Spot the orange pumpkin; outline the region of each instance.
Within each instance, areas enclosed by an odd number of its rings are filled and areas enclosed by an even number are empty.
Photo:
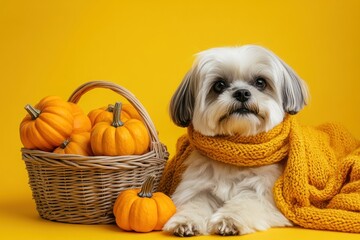
[[[132,189],[126,190],[120,193],[114,205],[113,210],[117,225],[122,229],[126,231],[147,232],[155,230],[161,230],[165,224],[176,211],[176,207],[170,198],[163,193],[159,192],[152,193],[153,184],[155,179],[155,176],[149,176],[146,180],[141,189]]]
[[[71,111],[70,105],[59,97],[55,96],[49,96],[44,98],[37,104],[33,107],[29,104],[24,107],[28,113],[22,121],[20,125],[20,138],[25,148],[32,149],[37,149],[47,151],[51,151],[60,145],[63,141],[69,137],[72,132],[74,118]]]
[[[71,106],[73,117],[74,117],[73,132],[71,133],[76,133],[89,132],[91,129],[91,122],[89,118],[77,104],[70,102],[69,101],[70,108]]]
[[[126,117],[136,119],[142,121],[143,121],[143,119],[138,112],[133,106],[133,105],[126,103],[128,104],[123,104],[122,107],[122,115],[123,113]]]
[[[113,110],[114,106],[110,104],[106,107],[104,107],[92,110],[88,113],[88,116],[91,122],[92,127],[93,126],[97,123],[99,122],[103,122],[112,121],[113,117]]]
[[[54,153],[63,154],[75,154],[87,156],[91,156],[92,154],[90,143],[90,132],[84,132],[80,133],[77,133],[73,134],[67,139],[57,148],[54,151]]]
[[[88,115],[92,125],[93,126],[100,122],[111,122],[113,119],[113,115],[114,105],[110,104],[106,107],[104,107],[97,109],[95,109],[89,112]],[[137,120],[143,121],[142,117],[140,115],[134,107],[130,104],[124,104],[123,103],[122,108],[121,118],[127,118],[127,119],[132,118],[139,119]]]
[[[121,109],[122,103],[116,103],[114,109],[112,122],[100,122],[96,124],[93,128],[91,132],[91,146],[92,150],[95,155],[105,155],[109,156],[122,155],[139,155],[143,154],[148,151],[150,142],[149,134],[143,122],[142,122],[137,119],[131,119],[123,118],[120,120]]]

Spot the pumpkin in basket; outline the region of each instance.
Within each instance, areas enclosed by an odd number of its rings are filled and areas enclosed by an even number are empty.
[[[92,126],[96,125],[96,123],[103,122],[112,121],[113,117],[113,113],[114,105],[110,104],[106,107],[104,107],[96,109],[91,110],[88,114],[88,116],[91,122]]]
[[[87,156],[91,156],[92,152],[90,144],[90,132],[83,132],[81,133],[73,133],[68,139],[64,140],[62,144],[57,148],[54,151],[54,153],[63,154],[74,154]]]
[[[140,189],[129,189],[120,193],[114,205],[113,210],[117,225],[122,229],[126,231],[147,232],[155,230],[161,230],[165,224],[176,211],[176,207],[170,198],[163,193],[159,192],[152,193],[153,184],[156,177],[152,176],[149,176]]]
[[[129,118],[121,118],[121,110],[122,104],[118,102],[114,106],[113,118],[112,122],[100,122],[96,124],[93,128],[91,132],[91,146],[92,150],[95,155],[117,156],[126,155],[139,155],[143,154],[149,150],[150,138],[148,131],[143,122],[137,119]]]
[[[90,131],[92,126],[89,118],[77,104],[70,102],[69,103],[69,104],[72,110],[72,112],[74,119],[73,128],[73,132],[71,133],[77,133],[88,132]]]
[[[141,121],[145,121],[143,119],[138,112],[133,106],[134,105],[128,104],[123,104],[122,107],[122,114],[126,115],[124,116],[126,117],[136,119]]]
[[[34,107],[28,104],[24,107],[28,113],[22,121],[20,125],[20,138],[25,148],[42,150],[47,151],[51,151],[60,145],[63,141],[69,137],[73,130],[73,125],[74,119],[70,105],[59,97],[55,96],[49,96],[44,98],[37,104]]]
[[[92,126],[95,126],[97,123],[102,122],[110,122],[114,119],[113,118],[114,105],[110,104],[106,107],[104,107],[92,110],[88,113],[88,116],[91,122]],[[121,119],[125,118],[129,119],[132,118],[137,119],[141,121],[143,121],[142,117],[140,115],[136,109],[130,104],[126,103],[128,104],[122,104],[121,115]]]

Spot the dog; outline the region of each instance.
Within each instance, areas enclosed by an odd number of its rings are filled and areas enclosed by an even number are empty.
[[[269,131],[282,122],[286,114],[296,114],[307,104],[309,96],[308,89],[305,82],[297,75],[293,69],[271,51],[263,47],[255,45],[246,45],[239,47],[232,47],[214,48],[198,53],[193,66],[188,72],[172,97],[170,104],[170,115],[175,124],[184,128],[191,124],[195,130],[206,136],[229,135],[239,134],[243,136],[250,136]],[[195,149],[186,160],[187,167],[178,186],[173,194],[172,199],[177,207],[177,211],[164,226],[163,230],[182,237],[201,235],[214,234],[226,236],[247,234],[268,229],[272,227],[293,226],[291,222],[279,211],[274,202],[272,190],[274,183],[282,173],[283,167],[281,163],[257,167],[238,167],[220,162],[202,155]]]

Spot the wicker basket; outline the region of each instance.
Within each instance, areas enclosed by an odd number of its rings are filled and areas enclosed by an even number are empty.
[[[168,153],[165,146],[159,140],[155,127],[148,114],[140,102],[128,91],[122,87],[110,82],[98,81],[86,83],[76,89],[69,99],[70,102],[77,103],[83,94],[94,88],[104,88],[109,89],[119,94],[125,98],[138,110],[139,114],[143,117],[151,138],[150,152],[142,155],[120,156],[88,156],[57,154],[36,150],[22,149],[22,158],[25,162],[29,178],[29,182],[39,215],[45,219],[56,221],[69,223],[92,224],[107,224],[115,222],[112,212],[113,205],[119,193],[125,189],[134,188],[139,188],[148,175],[154,175],[158,178],[155,184],[155,191],[167,159]]]

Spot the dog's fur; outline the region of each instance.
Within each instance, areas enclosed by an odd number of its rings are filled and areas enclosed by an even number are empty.
[[[268,131],[283,121],[286,113],[294,114],[301,110],[307,103],[308,93],[306,85],[289,66],[273,53],[263,47],[250,45],[240,47],[212,49],[199,53],[192,69],[188,72],[172,98],[170,106],[170,113],[173,121],[178,125],[184,127],[192,124],[195,130],[208,136],[240,134],[244,136],[249,136]],[[205,234],[232,235],[245,234],[260,230],[265,230],[271,227],[293,225],[276,207],[273,198],[272,190],[274,183],[283,171],[280,163],[267,166],[248,168],[235,167],[206,157],[195,150],[186,161],[187,168],[183,175],[180,183],[172,197],[178,212],[164,225],[164,230],[179,236],[189,236]]]

